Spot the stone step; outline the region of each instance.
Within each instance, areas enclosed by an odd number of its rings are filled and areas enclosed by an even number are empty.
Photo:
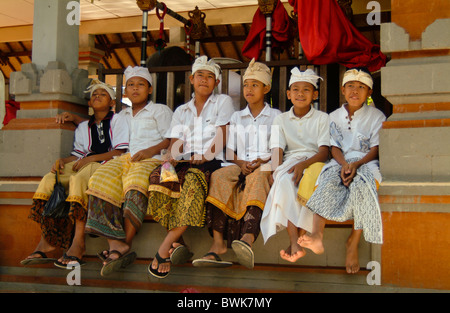
[[[188,290],[199,293],[291,293],[304,292],[327,293],[371,293],[414,292],[430,292],[435,290],[399,288],[391,286],[369,286],[365,280],[369,272],[364,270],[355,275],[347,275],[344,269],[332,269],[258,265],[253,271],[236,264],[226,269],[216,269],[196,268],[189,264],[177,266],[172,266],[169,276],[164,279],[158,279],[148,274],[147,269],[150,260],[138,260],[131,265],[105,278],[100,275],[101,264],[99,260],[88,259],[88,263],[80,269],[80,285],[68,286],[67,281],[67,276],[73,277],[74,272],[58,269],[50,265],[42,265],[38,267],[0,267],[0,292],[40,292],[81,293],[113,293],[141,292],[152,293],[161,292],[180,293]]]

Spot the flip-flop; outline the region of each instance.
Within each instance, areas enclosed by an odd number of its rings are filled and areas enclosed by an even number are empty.
[[[181,245],[176,248],[175,248],[170,256],[170,260],[172,264],[177,265],[186,263],[193,255],[193,253],[189,251],[187,247],[183,245]]]
[[[83,261],[77,257],[73,256],[68,256],[65,252],[63,255],[63,260],[70,260],[70,261],[69,263],[65,264],[57,260],[54,263],[55,266],[59,268],[68,270],[72,270],[74,266],[78,265],[76,264],[70,264],[71,261],[72,262],[77,262],[79,266],[82,266],[86,264],[86,263],[87,262]]]
[[[40,255],[42,257],[28,258],[27,258],[23,260],[20,262],[22,266],[33,265],[43,264],[52,263],[56,261],[56,259],[54,258],[48,258],[46,254],[41,251],[34,251],[34,252],[30,254],[30,256],[36,254]]]
[[[170,262],[170,258],[165,258],[165,259],[160,256],[158,252],[157,252],[155,256],[158,262],[158,267],[155,269],[152,268],[152,265],[153,261],[148,267],[148,272],[153,276],[157,278],[162,279],[168,276],[170,272],[171,271],[164,273],[158,272],[160,264],[164,263],[168,263]]]
[[[123,267],[125,267],[133,263],[136,258],[136,253],[134,252],[129,252],[125,254],[123,254],[116,250],[112,250],[108,253],[112,254],[116,254],[120,257],[116,259],[112,259],[109,257],[104,261],[108,262],[102,267],[101,272],[100,271],[101,276],[107,276]]]
[[[253,269],[254,265],[254,254],[249,244],[243,241],[239,240],[234,240],[232,243],[232,248],[236,255],[239,263],[244,266],[250,269]]]
[[[106,261],[107,257],[105,256],[104,252],[107,252],[109,256],[110,251],[108,250],[103,250],[97,253],[97,257],[103,262]]]
[[[226,261],[222,261],[220,257],[215,253],[213,252],[209,252],[203,256],[203,258],[199,259],[193,260],[192,265],[196,267],[200,267],[219,268],[223,268],[227,267],[232,266],[232,262]],[[213,256],[215,260],[209,259],[204,259],[204,257],[208,257],[206,256]]]

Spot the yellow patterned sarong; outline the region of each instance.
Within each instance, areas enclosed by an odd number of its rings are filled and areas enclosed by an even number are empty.
[[[138,162],[131,162],[131,157],[130,153],[127,153],[111,160],[101,166],[89,180],[89,188],[86,194],[94,196],[110,203],[118,207],[120,207],[124,201],[125,194],[131,190],[136,190],[148,197],[149,177],[150,173],[159,165],[161,164],[161,161],[156,159],[148,159]]]
[[[88,197],[86,193],[88,186],[89,179],[100,166],[100,163],[92,162],[87,164],[77,172],[73,171],[72,168],[76,161],[74,161],[66,164],[61,175],[59,175],[59,179],[68,194],[66,201],[79,203],[86,211],[87,209]],[[56,179],[56,175],[50,172],[43,177],[33,197],[33,200],[43,200],[48,201],[53,191]]]

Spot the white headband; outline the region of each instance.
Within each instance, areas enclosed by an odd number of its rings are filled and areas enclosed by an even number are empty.
[[[357,81],[363,83],[369,87],[371,90],[373,86],[373,81],[372,76],[367,73],[361,70],[353,69],[349,69],[351,70],[346,71],[343,77],[342,86],[344,86],[347,82],[352,81]]]
[[[125,71],[124,74],[127,82],[130,78],[135,77],[140,77],[145,79],[151,84],[149,85],[153,85],[153,83],[152,78],[148,69],[148,68],[138,66],[134,67],[128,66]]]
[[[289,88],[293,83],[300,82],[306,82],[311,83],[317,90],[318,86],[318,81],[319,79],[323,80],[321,77],[316,74],[313,70],[309,69],[305,70],[307,71],[302,72],[296,67],[291,70],[291,76],[289,84]]]
[[[220,78],[219,77],[221,70],[220,66],[213,61],[212,59],[208,61],[207,56],[202,56],[198,58],[197,58],[194,63],[192,67],[192,74],[193,76],[196,71],[202,70],[206,70],[211,72],[215,74],[216,80]]]
[[[90,86],[89,86],[85,92],[86,93],[90,93],[90,98],[96,89],[103,89],[107,91],[113,101],[115,98],[115,93],[112,86],[103,82],[102,82],[97,79],[93,79]]]
[[[258,62],[255,62],[255,59],[253,58],[244,74],[243,78],[243,82],[244,81],[248,79],[253,79],[257,80],[261,82],[265,85],[267,86],[271,86],[272,78],[271,72],[270,68],[266,65],[262,63]]]

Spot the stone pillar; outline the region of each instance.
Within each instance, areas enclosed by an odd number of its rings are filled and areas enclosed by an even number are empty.
[[[67,18],[74,10],[73,6],[68,6],[68,2],[77,2],[79,7],[79,1],[59,0],[41,0],[34,3],[33,43],[32,52],[32,63],[22,65],[21,71],[12,73],[10,79],[10,92],[21,105],[17,118],[13,120],[0,132],[0,177],[19,176],[42,176],[48,172],[56,159],[68,156],[72,150],[74,131],[75,127],[71,123],[62,125],[56,124],[54,117],[59,113],[67,111],[86,116],[88,112],[86,96],[84,92],[90,81],[86,70],[78,69],[79,45],[79,28],[77,24],[67,22]]]
[[[101,50],[95,48],[95,40],[94,35],[88,34],[81,34],[79,37],[79,60],[78,67],[87,71],[90,76],[97,76],[97,70],[101,61],[105,54],[105,52]]]
[[[380,137],[380,163],[383,179],[379,192],[380,202],[383,214],[385,242],[382,247],[382,283],[412,287],[446,289],[450,289],[450,280],[447,274],[450,269],[450,252],[447,247],[450,236],[450,229],[443,225],[448,225],[450,221],[450,45],[450,2],[445,0],[424,2],[419,0],[392,0],[391,23],[381,24],[381,50],[391,55],[391,59],[381,71],[382,95],[393,104],[393,113],[384,124]]]

